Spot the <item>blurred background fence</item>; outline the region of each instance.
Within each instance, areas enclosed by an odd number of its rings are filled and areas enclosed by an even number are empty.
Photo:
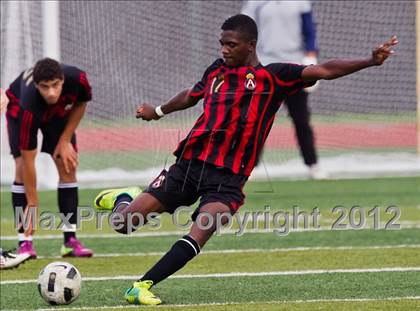
[[[147,182],[166,165],[173,162],[172,152],[201,112],[201,104],[186,111],[175,113],[157,122],[148,123],[134,118],[135,107],[144,101],[159,106],[181,89],[189,87],[200,78],[209,64],[220,55],[218,39],[221,25],[226,18],[241,11],[242,1],[60,1],[57,8],[58,25],[49,22],[55,18],[45,15],[42,1],[1,1],[1,86],[6,87],[23,70],[45,55],[46,43],[57,29],[59,50],[54,54],[62,62],[75,65],[86,71],[93,88],[93,101],[89,103],[88,112],[78,131],[80,158],[79,182],[85,186],[120,185]],[[318,32],[321,62],[331,58],[366,57],[376,45],[394,34],[398,35],[400,43],[395,56],[382,68],[374,68],[334,81],[321,81],[320,86],[310,97],[312,116],[321,165],[334,178],[376,176],[420,175],[420,163],[417,155],[416,42],[416,5],[414,1],[314,1],[313,6]],[[285,111],[281,109],[268,140],[260,166],[254,171],[253,178],[265,179],[282,178],[304,178],[306,173],[297,148],[293,130]],[[4,119],[2,115],[1,170],[1,184],[10,184],[13,180],[13,162],[8,150]],[[49,159],[44,155],[39,157],[38,164],[43,173],[38,175],[41,188],[56,187],[57,177]]]

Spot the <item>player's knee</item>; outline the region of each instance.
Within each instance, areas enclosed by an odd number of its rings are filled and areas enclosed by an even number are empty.
[[[71,168],[69,172],[67,172],[63,170],[58,169],[58,173],[60,182],[63,183],[71,183],[76,182],[76,170],[75,168]]]
[[[57,170],[60,180],[71,180],[76,179],[77,167],[78,166],[68,165],[67,170],[61,158],[57,158],[59,159],[53,159],[56,166]]]

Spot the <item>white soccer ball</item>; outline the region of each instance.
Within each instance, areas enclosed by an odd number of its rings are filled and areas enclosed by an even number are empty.
[[[53,305],[68,304],[75,300],[79,296],[81,288],[81,277],[80,273],[75,266],[66,262],[54,262],[47,265],[40,273],[38,279],[38,289],[40,294],[44,300]]]

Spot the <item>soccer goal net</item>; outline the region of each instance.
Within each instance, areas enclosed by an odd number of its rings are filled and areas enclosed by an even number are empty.
[[[220,26],[226,18],[241,11],[242,1],[60,1],[59,6],[59,33],[61,62],[75,65],[86,71],[93,90],[93,101],[89,103],[87,114],[78,130],[78,143],[80,151],[80,165],[78,177],[81,184],[94,186],[145,183],[163,168],[174,162],[172,151],[186,134],[202,111],[201,103],[188,110],[171,114],[157,122],[146,122],[134,118],[136,106],[141,103],[161,104],[181,90],[189,87],[200,78],[209,64],[220,55],[219,42]],[[420,174],[420,165],[416,152],[417,147],[416,110],[416,1],[317,1],[313,3],[320,50],[319,61],[335,58],[367,57],[373,47],[396,33],[400,42],[394,58],[381,68],[372,68],[335,81],[321,81],[319,88],[310,95],[310,104],[320,166],[333,177],[415,174]],[[42,22],[41,1],[18,2],[1,1],[1,86],[5,86],[26,67],[42,56]],[[263,179],[304,177],[306,173],[297,145],[293,127],[285,109],[281,109],[267,141],[261,162],[253,177]],[[3,167],[12,167],[5,136],[4,116],[2,122],[2,183],[10,183],[13,177],[9,170],[7,174]],[[40,174],[40,178],[51,178]]]

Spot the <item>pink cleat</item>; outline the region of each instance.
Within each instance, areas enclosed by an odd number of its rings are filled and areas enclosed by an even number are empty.
[[[93,251],[89,249],[84,247],[79,240],[73,237],[71,237],[69,241],[69,242],[62,246],[61,251],[61,256],[64,257],[90,257],[93,255]]]
[[[36,251],[34,249],[32,245],[32,241],[24,241],[19,247],[17,254],[28,254],[30,255],[30,259],[36,259],[37,257]]]

